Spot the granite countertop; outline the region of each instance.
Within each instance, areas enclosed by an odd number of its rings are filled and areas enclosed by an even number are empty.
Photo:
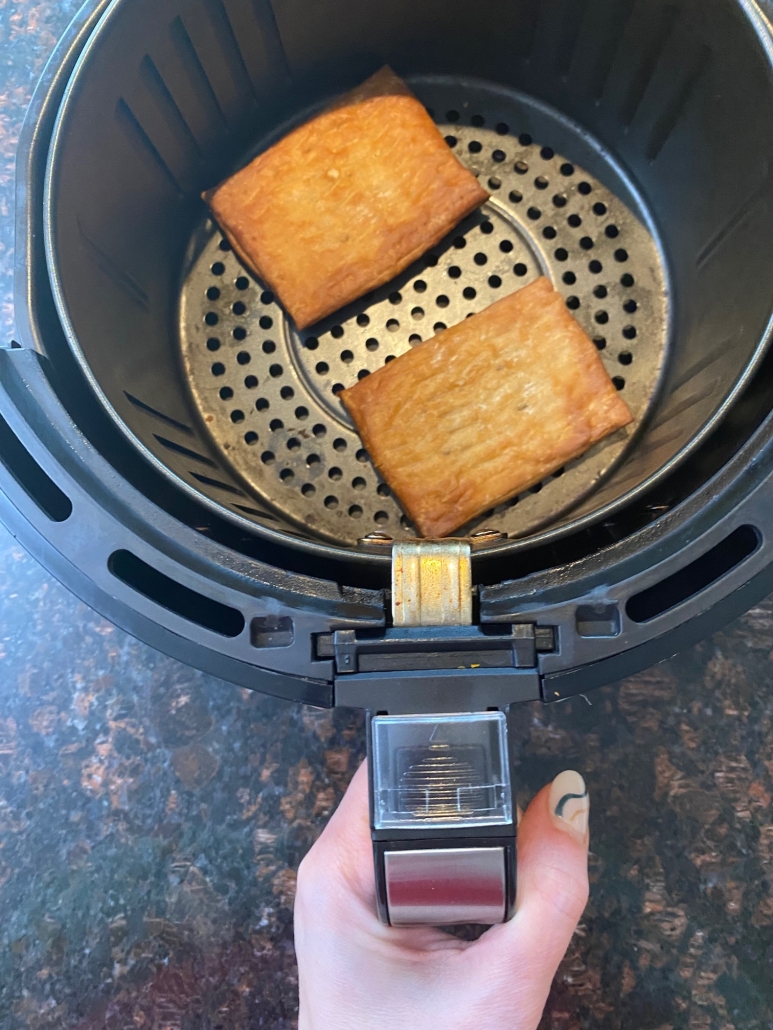
[[[292,1027],[296,1016],[296,972],[292,940],[292,905],[297,865],[324,825],[364,752],[363,720],[349,711],[322,712],[269,699],[192,671],[137,642],[90,611],[39,567],[4,530],[0,530],[0,1027],[93,1030]],[[521,804],[562,768],[575,767],[587,777],[592,800],[592,899],[557,978],[542,1025],[547,1029],[757,1030],[773,1024],[773,602],[771,598],[725,630],[680,656],[622,683],[553,707],[523,706],[513,722],[520,755],[516,773]],[[13,159],[23,112],[47,56],[78,5],[76,0],[0,0],[0,263],[3,333],[14,332],[11,296]]]

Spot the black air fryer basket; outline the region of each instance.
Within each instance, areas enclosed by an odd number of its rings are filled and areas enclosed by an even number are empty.
[[[726,622],[773,589],[771,547],[773,359],[768,350],[773,302],[773,49],[768,4],[739,0],[386,0],[117,0],[87,4],[54,55],[28,112],[18,165],[17,314],[19,341],[0,353],[0,479],[3,520],[54,574],[107,617],[165,652],[235,683],[314,705],[346,704],[384,713],[504,710],[515,701],[563,699],[648,666]],[[415,540],[414,530],[373,466],[337,397],[344,386],[541,274],[549,276],[597,347],[636,422],[538,486],[481,517],[459,534],[472,542],[473,617],[471,626],[406,628],[391,625],[390,544]],[[269,291],[243,269],[209,216],[199,195],[386,62],[408,81],[458,156],[486,185],[492,200],[396,280],[304,332],[298,332]]]

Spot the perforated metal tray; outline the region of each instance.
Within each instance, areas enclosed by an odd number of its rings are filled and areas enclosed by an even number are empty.
[[[453,150],[490,190],[491,200],[400,277],[300,334],[271,293],[245,270],[211,220],[203,227],[183,285],[180,309],[180,336],[183,364],[196,407],[212,439],[247,489],[283,516],[327,540],[350,545],[376,529],[399,539],[416,534],[367,454],[338,396],[341,391],[411,348],[542,275],[549,276],[580,324],[596,342],[608,371],[633,411],[634,421],[537,486],[490,511],[462,531],[472,532],[486,524],[512,537],[525,536],[571,510],[610,474],[636,439],[655,398],[666,356],[668,314],[665,275],[658,248],[647,228],[616,194],[628,191],[610,161],[604,183],[522,130],[525,100],[513,92],[507,123],[502,118],[502,90],[489,97],[478,88],[472,101],[462,84],[438,80],[410,82],[420,96],[430,96],[431,112]]]

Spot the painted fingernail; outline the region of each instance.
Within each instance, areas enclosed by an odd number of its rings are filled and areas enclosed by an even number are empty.
[[[554,824],[560,829],[575,833],[579,838],[584,838],[588,826],[589,812],[589,797],[583,777],[575,771],[569,770],[559,774],[552,783],[549,798],[549,811]]]

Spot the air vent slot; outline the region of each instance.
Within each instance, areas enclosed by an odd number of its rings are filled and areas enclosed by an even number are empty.
[[[672,575],[630,598],[626,606],[626,614],[636,623],[648,622],[675,607],[706,589],[751,556],[761,544],[761,534],[754,526],[744,525],[735,530],[720,542],[700,557]]]
[[[5,421],[0,417],[0,460],[20,486],[51,521],[60,523],[66,521],[72,513],[73,507],[69,498],[53,481],[29,453]]]
[[[118,550],[111,555],[108,561],[108,569],[116,578],[161,606],[194,623],[221,635],[232,638],[237,636],[244,630],[245,620],[241,612],[189,588],[155,569],[128,550]]]

